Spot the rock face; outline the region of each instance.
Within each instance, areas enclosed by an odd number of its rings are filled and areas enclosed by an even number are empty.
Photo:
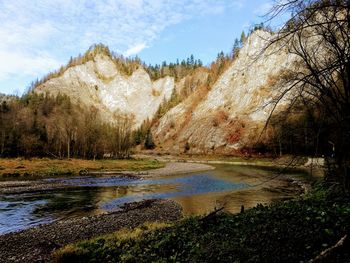
[[[61,76],[51,79],[42,84],[35,89],[36,93],[67,94],[75,101],[99,108],[106,120],[113,120],[113,113],[117,112],[135,115],[135,127],[141,124],[145,119],[153,117],[160,105],[165,99],[169,99],[173,91],[180,93],[185,89],[190,90],[189,95],[185,100],[171,109],[151,128],[157,144],[162,151],[179,152],[188,151],[194,153],[231,153],[241,150],[244,146],[251,145],[258,136],[271,111],[270,101],[279,93],[277,86],[280,76],[294,65],[295,59],[284,50],[276,46],[270,48],[267,53],[259,54],[272,34],[260,30],[254,32],[248,39],[228,69],[221,75],[209,91],[205,84],[208,78],[208,71],[203,68],[191,74],[191,83],[185,78],[175,83],[173,77],[166,77],[152,82],[147,72],[141,66],[129,76],[120,73],[113,61],[107,55],[97,54],[94,59],[80,65],[68,68]]]
[[[35,88],[35,92],[40,93],[49,93],[53,95],[64,94],[70,96],[73,101],[85,104],[87,106],[94,106],[101,110],[102,115],[107,121],[113,119],[113,113],[117,112],[129,114],[133,114],[135,118],[135,126],[141,125],[142,121],[148,118],[152,118],[163,100],[169,98],[175,86],[173,77],[166,77],[152,82],[147,72],[141,67],[137,70],[133,72],[131,76],[126,76],[118,71],[113,61],[108,56],[101,54],[97,54],[93,61],[89,61],[84,64],[68,68],[60,77],[50,79],[41,85]]]
[[[280,92],[275,87],[280,75],[293,64],[294,59],[284,51],[276,47],[261,55],[259,54],[266,44],[266,40],[271,37],[270,33],[263,31],[256,31],[250,36],[232,64],[221,76],[206,96],[195,94],[168,112],[154,129],[155,136],[159,142],[165,142],[165,149],[171,151],[180,151],[187,150],[194,153],[203,152],[234,152],[251,143],[261,130],[261,126],[267,119],[271,110],[270,100]]]
[[[11,95],[7,95],[0,93],[0,106],[2,103],[6,103],[16,98],[16,97]]]

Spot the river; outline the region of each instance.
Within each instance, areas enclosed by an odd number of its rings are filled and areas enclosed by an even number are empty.
[[[225,207],[226,211],[235,213],[241,210],[242,205],[246,208],[252,207],[259,203],[266,204],[276,201],[292,198],[300,193],[300,182],[308,183],[314,179],[308,173],[300,171],[287,172],[279,176],[279,169],[248,166],[220,165],[215,165],[216,169],[211,171],[167,176],[159,176],[141,179],[130,177],[123,177],[107,175],[74,177],[46,178],[31,178],[32,182],[44,182],[67,185],[64,188],[21,193],[0,195],[0,234],[26,229],[33,226],[66,219],[94,215],[118,210],[123,204],[147,199],[164,198],[171,199],[181,204],[184,215],[197,215],[207,213],[216,208]],[[24,180],[22,178],[10,180]]]

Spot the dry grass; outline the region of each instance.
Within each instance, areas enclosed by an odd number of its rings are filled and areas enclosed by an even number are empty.
[[[232,119],[227,128],[228,132],[229,131],[228,135],[226,139],[228,143],[233,144],[237,142],[242,138],[242,134],[244,133],[245,123],[241,120],[237,118],[233,120]]]
[[[157,97],[159,97],[161,95],[160,91],[156,90],[157,89],[152,89],[152,96]]]
[[[215,112],[213,119],[213,126],[215,127],[219,126],[224,123],[228,120],[228,116],[229,117],[227,112],[223,110],[219,110]]]
[[[112,81],[115,77],[116,76],[113,76],[109,77],[105,76],[99,72],[100,71],[95,70],[95,75],[96,73],[97,78],[101,80],[106,84]]]
[[[20,176],[25,175],[55,175],[70,174],[74,175],[79,174],[80,171],[85,170],[97,170],[106,171],[111,170],[115,171],[136,170],[144,170],[158,168],[165,165],[155,160],[89,160],[76,159],[62,160],[44,158],[40,159],[39,158],[27,159],[18,158],[16,159],[0,159],[0,177],[14,175]]]
[[[105,235],[98,237],[93,238],[89,240],[82,241],[74,244],[70,244],[54,252],[53,256],[58,263],[63,260],[65,255],[74,254],[81,254],[84,250],[84,245],[93,243],[97,244],[102,241],[104,242],[105,246],[109,246],[114,247],[124,241],[131,240],[138,240],[147,233],[156,231],[157,230],[166,228],[171,226],[173,224],[158,222],[147,222],[136,228],[131,230],[125,228],[111,234]]]

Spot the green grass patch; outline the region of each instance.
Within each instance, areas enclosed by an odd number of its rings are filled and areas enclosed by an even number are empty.
[[[274,204],[269,206],[260,205],[241,214],[218,214],[205,219],[198,217],[187,218],[169,227],[143,232],[139,232],[136,236],[130,235],[126,238],[118,234],[82,242],[62,249],[56,255],[57,262],[306,262],[314,258],[326,249],[333,246],[345,235],[349,235],[350,225],[350,198],[330,194],[326,191],[319,191],[303,199]],[[331,256],[323,262],[350,262],[349,238],[347,243],[338,249],[333,250]]]

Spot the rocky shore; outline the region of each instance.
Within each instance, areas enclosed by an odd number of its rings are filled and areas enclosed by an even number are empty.
[[[198,163],[172,162],[168,162],[165,167],[146,171],[90,171],[86,171],[80,176],[106,176],[110,177],[114,176],[119,177],[139,178],[140,179],[146,178],[154,176],[162,176],[180,174],[204,171],[215,169],[213,166],[205,164]],[[17,194],[31,192],[44,191],[48,191],[56,189],[67,188],[71,188],[74,186],[68,185],[61,181],[55,181],[45,180],[44,181],[42,177],[41,180],[20,180],[4,181],[0,181],[0,194]]]
[[[133,228],[146,222],[167,222],[179,220],[182,216],[181,207],[177,203],[167,200],[149,200],[136,203],[128,204],[121,211],[100,215],[81,218],[57,222],[32,228],[27,230],[0,235],[0,263],[19,262],[52,262],[51,254],[57,249],[71,243],[109,233],[125,228]]]

